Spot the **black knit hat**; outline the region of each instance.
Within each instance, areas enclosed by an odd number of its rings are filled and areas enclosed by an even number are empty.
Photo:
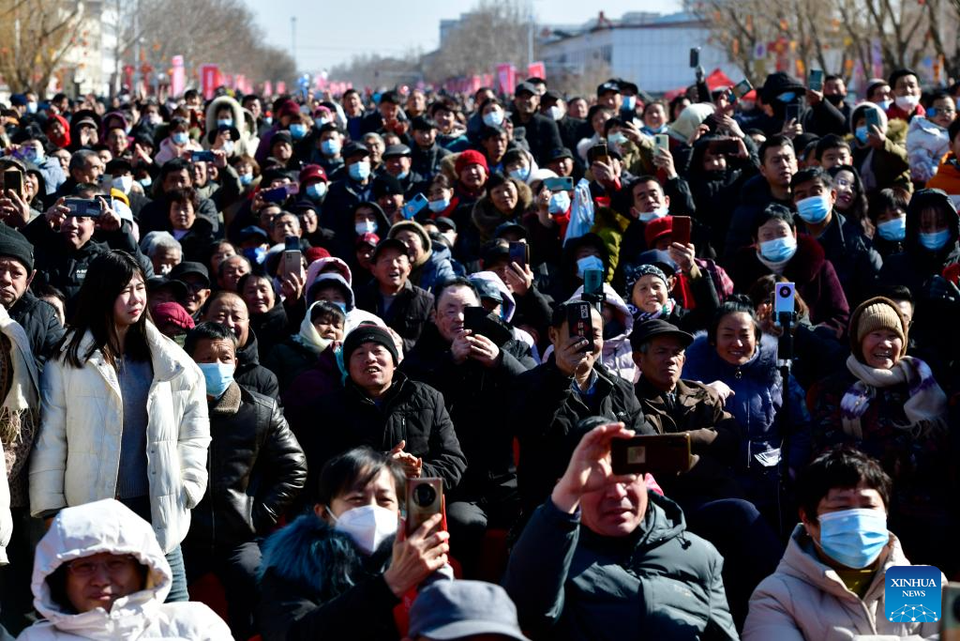
[[[380,326],[369,324],[362,324],[354,329],[346,336],[343,346],[343,357],[345,362],[348,362],[353,352],[365,343],[372,342],[383,346],[393,357],[394,365],[399,364],[399,355],[392,336],[386,329]]]
[[[0,224],[0,256],[4,256],[14,258],[23,264],[29,273],[34,269],[34,255],[33,246],[21,233],[5,224]]]

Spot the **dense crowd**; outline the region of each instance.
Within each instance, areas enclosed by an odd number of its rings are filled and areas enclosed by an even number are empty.
[[[951,328],[960,313],[960,125],[955,104],[960,88],[923,90],[917,73],[901,68],[867,84],[854,104],[840,75],[801,80],[777,71],[757,87],[708,87],[701,79],[668,102],[650,96],[629,80],[609,79],[591,96],[568,96],[535,77],[519,83],[511,96],[348,90],[341,96],[235,96],[222,88],[207,102],[194,89],[172,99],[14,95],[0,111],[0,399],[0,565],[0,638],[379,639],[935,639],[938,623],[887,620],[883,576],[891,565],[928,564],[956,577],[958,407],[960,344]],[[622,468],[617,453],[628,438],[655,454]]]

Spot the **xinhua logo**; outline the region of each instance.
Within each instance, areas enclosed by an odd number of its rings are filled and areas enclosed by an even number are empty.
[[[887,569],[885,576],[885,615],[890,622],[938,622],[941,617],[941,571],[933,566],[895,566]]]

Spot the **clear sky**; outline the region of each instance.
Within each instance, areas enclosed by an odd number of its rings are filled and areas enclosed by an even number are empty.
[[[439,45],[439,20],[454,19],[474,6],[475,0],[279,0],[244,0],[256,14],[258,23],[271,43],[290,51],[291,47],[291,18],[296,17],[296,57],[300,71],[315,72],[348,60],[356,54],[378,52],[382,55],[400,54],[412,50],[431,51]],[[618,18],[630,11],[650,11],[672,13],[680,10],[680,0],[603,0],[599,2],[584,2],[580,0],[531,0],[538,23],[557,24],[578,24],[597,17],[601,9],[607,17]]]

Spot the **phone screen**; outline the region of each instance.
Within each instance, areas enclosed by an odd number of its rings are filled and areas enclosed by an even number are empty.
[[[690,217],[684,216],[674,216],[673,219],[672,238],[672,242],[686,245],[690,243],[691,229],[691,221]]]
[[[737,98],[742,99],[746,94],[750,92],[753,88],[751,84],[748,80],[745,79],[738,83],[734,86],[733,91]]]
[[[511,262],[515,262],[523,267],[529,263],[529,244],[522,242],[509,242],[509,254]]]
[[[786,105],[785,116],[785,121],[791,121],[789,120],[797,121],[799,118],[800,105],[795,103]]]
[[[823,82],[824,74],[823,70],[817,69],[811,69],[809,73],[808,82],[808,86],[810,90],[820,92],[823,88]]]

